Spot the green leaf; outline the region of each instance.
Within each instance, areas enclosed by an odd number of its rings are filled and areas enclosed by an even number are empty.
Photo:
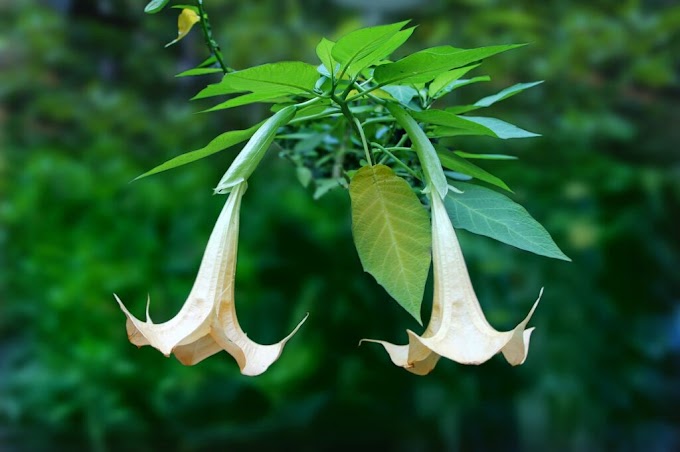
[[[417,90],[411,86],[401,85],[389,85],[381,88],[381,90],[386,92],[393,98],[406,107],[413,98],[418,96],[418,90]]]
[[[154,14],[162,10],[169,1],[170,0],[153,0],[148,3],[144,9],[144,12],[148,14]]]
[[[482,82],[486,82],[491,80],[489,76],[478,76],[470,79],[461,79],[452,81],[439,91],[438,94],[433,98],[437,99],[440,98],[454,90],[464,86],[476,83]]]
[[[308,187],[311,181],[313,176],[312,172],[308,167],[300,166],[296,168],[296,175],[298,180],[303,187],[306,188]]]
[[[466,113],[470,111],[476,110],[480,107],[477,107],[473,105],[456,105],[458,106],[448,107],[445,110],[445,111],[456,114],[461,114]]]
[[[329,113],[339,112],[340,110],[330,106],[331,105],[330,100],[326,99],[315,104],[299,108],[296,114],[295,120],[302,121],[313,118],[320,114]],[[277,108],[281,105],[278,104],[273,107]]]
[[[523,44],[519,45],[508,45],[494,46],[471,49],[461,49],[448,46],[433,47],[412,54],[396,62],[378,66],[374,72],[375,81],[381,84],[428,82],[443,72],[456,68],[462,67],[496,54],[522,46]]]
[[[497,160],[515,160],[519,159],[515,156],[502,154],[481,154],[471,153],[460,151],[453,151],[457,155],[469,159]]]
[[[238,96],[203,111],[201,112],[210,112],[237,107],[254,103],[259,103],[263,102],[274,103],[290,102],[290,98],[286,97],[286,93],[282,91],[266,91],[260,92],[250,93]]]
[[[174,5],[170,7],[173,9],[189,9],[193,11],[198,14],[199,14],[199,9],[198,7],[194,5],[182,4],[177,4],[179,5]]]
[[[221,73],[223,69],[217,68],[194,68],[182,72],[174,76],[177,77],[197,76],[216,73]]]
[[[464,132],[459,134],[474,135],[484,135],[496,137],[494,131],[487,127],[476,122],[468,120],[468,117],[459,116],[450,112],[436,109],[432,109],[420,112],[412,112],[411,115],[419,121],[430,124],[442,126],[449,128],[459,129]]]
[[[200,149],[182,154],[168,161],[135,178],[133,181],[164,171],[184,165],[198,160],[214,154],[244,141],[252,136],[263,123],[259,123],[247,129],[226,132],[216,137],[207,145]]]
[[[445,199],[445,205],[448,213],[455,227],[465,229],[473,233],[487,236],[523,250],[548,257],[568,261],[572,260],[561,251],[545,228],[532,217],[523,207],[504,195],[490,189],[476,185],[462,182],[456,182],[456,187],[462,190],[462,195],[450,190]]]
[[[368,66],[384,58],[402,44],[412,33],[413,29],[404,30],[398,34],[400,30],[408,21],[398,23],[364,28],[351,32],[339,39],[332,49],[332,58],[340,64],[339,73],[346,72],[351,78]]]
[[[489,136],[496,137],[496,135],[492,133],[482,133],[469,129],[448,127],[444,126],[436,126],[427,132],[428,137],[433,138],[451,137],[458,136]]]
[[[420,308],[431,259],[431,233],[428,215],[415,194],[405,180],[397,176],[389,167],[382,165],[361,167],[351,180],[349,190],[352,208],[352,228],[355,245],[364,269],[374,277],[396,301],[420,323]]]
[[[481,65],[479,64],[472,65],[456,69],[442,73],[436,76],[429,86],[428,89],[429,96],[433,98],[439,98],[445,93],[438,95],[439,92],[452,82],[456,81],[471,70]]]
[[[438,150],[437,153],[443,166],[447,169],[462,173],[488,183],[494,185],[511,192],[513,191],[499,178],[491,174],[485,170],[472,163],[450,151],[446,150]]]
[[[412,116],[415,112],[408,113],[399,106],[393,103],[387,103],[386,107],[400,125],[406,132],[412,143],[412,147],[416,152],[420,163],[425,174],[426,185],[426,189],[434,189],[443,199],[448,189],[448,185],[440,162],[435,149],[425,133],[420,127]]]
[[[315,67],[309,64],[301,62],[279,62],[252,67],[247,69],[226,74],[220,83],[210,85],[197,94],[193,99],[199,99],[214,96],[247,92],[277,92],[290,95],[312,93],[319,76]]]
[[[216,63],[217,61],[217,59],[214,55],[209,57],[197,66],[198,68],[202,68],[210,66]]]
[[[501,91],[494,95],[488,96],[481,99],[474,104],[474,106],[479,107],[488,107],[495,103],[508,98],[517,94],[525,90],[540,84],[544,81],[535,81],[537,82],[525,83],[520,83],[507,88]]]
[[[334,189],[342,186],[339,178],[325,178],[315,180],[315,190],[313,196],[313,200],[318,200],[328,193],[330,191]]]
[[[485,117],[478,117],[464,116],[466,120],[474,122],[483,126],[493,131],[493,132],[497,137],[502,139],[523,138],[536,137],[541,135],[527,131],[516,126],[495,118]]]
[[[351,77],[362,71],[366,68],[382,61],[390,55],[407,41],[415,29],[415,26],[407,29],[399,31],[387,40],[367,56],[356,61],[352,64],[351,69],[348,73]]]
[[[332,54],[332,50],[336,42],[323,38],[316,47],[316,53],[318,57],[322,64],[326,69],[327,74],[332,78],[334,76],[337,64],[337,62],[333,59]]]

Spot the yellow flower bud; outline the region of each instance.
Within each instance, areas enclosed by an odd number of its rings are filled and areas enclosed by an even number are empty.
[[[195,24],[200,21],[200,16],[193,10],[188,8],[184,8],[181,12],[178,18],[178,34],[177,38],[164,46],[167,47],[174,44],[186,36],[189,32],[193,26]]]

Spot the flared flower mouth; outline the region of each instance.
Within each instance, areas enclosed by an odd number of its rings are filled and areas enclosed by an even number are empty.
[[[526,318],[510,331],[500,332],[494,329],[486,320],[472,285],[457,237],[442,200],[437,193],[431,193],[432,205],[432,245],[434,280],[433,308],[430,322],[422,335],[418,335],[407,329],[409,341],[408,345],[397,345],[384,341],[368,339],[362,341],[381,343],[395,365],[402,367],[415,374],[425,375],[432,371],[441,356],[463,364],[481,364],[501,351],[510,365],[520,365],[526,360],[532,328],[526,327],[541,297],[543,289]]]
[[[238,243],[240,205],[247,186],[246,182],[241,182],[234,187],[230,194],[210,236],[196,279],[187,299],[177,315],[165,323],[154,324],[149,315],[149,303],[147,302],[146,321],[141,321],[131,314],[118,297],[114,295],[127,318],[127,331],[130,341],[137,346],[151,345],[167,356],[174,354],[184,365],[193,365],[222,350],[233,356],[244,375],[259,375],[278,359],[286,343],[298,330],[307,317],[301,321],[288,336],[275,344],[263,345],[252,341],[242,329],[238,322],[235,309],[234,288]]]

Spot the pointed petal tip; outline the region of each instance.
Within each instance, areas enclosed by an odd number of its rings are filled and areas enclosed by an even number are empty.
[[[150,294],[147,294],[147,298],[146,311],[146,322],[148,323],[152,323],[152,321],[150,317]]]
[[[516,327],[510,340],[501,350],[507,362],[513,366],[517,366],[523,364],[526,360],[528,356],[529,347],[531,335],[536,327],[526,328],[540,301],[544,291],[544,287],[542,287],[537,298],[529,312],[523,321]]]
[[[235,358],[239,366],[241,374],[245,376],[257,376],[263,373],[275,362],[279,359],[287,342],[294,336],[308,318],[309,312],[305,316],[287,336],[275,344],[268,345],[258,344],[247,338],[247,333],[240,331],[241,337],[228,337],[220,329],[211,331],[211,335],[221,347]]]
[[[528,353],[531,335],[535,328],[533,327],[527,329],[522,332],[522,341],[523,349],[519,350],[512,348],[508,348],[503,350],[502,352],[508,363],[513,366],[518,366],[524,364],[528,356]]]
[[[408,345],[398,345],[385,341],[370,339],[361,339],[359,345],[363,342],[368,342],[377,343],[383,346],[393,364],[404,369],[413,374],[421,376],[429,374],[435,367],[440,357],[437,353],[432,352],[431,350],[422,348],[418,342],[413,343],[411,337]],[[410,330],[407,330],[408,336],[418,336]]]
[[[306,321],[307,320],[309,316],[309,312],[308,311],[302,320],[301,320],[288,336],[287,336],[281,341],[285,344],[290,338],[297,333],[297,332]]]
[[[542,297],[544,291],[544,287],[542,287],[539,292],[539,294],[537,298],[525,319],[522,323],[525,327],[526,325],[533,315]]]
[[[115,293],[113,294],[119,306],[124,313],[129,319],[132,315],[127,309],[126,307],[119,297]]]

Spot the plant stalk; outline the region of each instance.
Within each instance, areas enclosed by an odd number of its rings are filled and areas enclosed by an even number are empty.
[[[201,26],[206,45],[207,45],[211,53],[216,59],[224,74],[226,74],[234,70],[226,66],[219,46],[212,36],[212,30],[207,13],[206,12],[203,5],[203,0],[197,0],[197,5],[199,12]]]

